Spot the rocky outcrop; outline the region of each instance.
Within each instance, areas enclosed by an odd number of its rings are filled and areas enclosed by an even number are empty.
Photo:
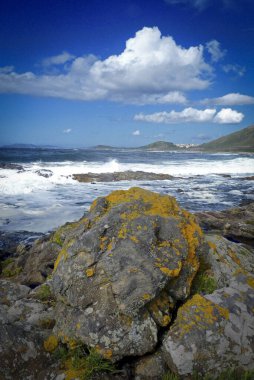
[[[46,373],[57,373],[54,369],[55,365],[53,359],[44,349],[43,344],[54,324],[53,309],[46,303],[33,296],[30,288],[25,286],[14,283],[7,280],[0,280],[0,356],[1,360],[0,375],[0,379],[46,379]]]
[[[168,371],[190,380],[194,372],[202,378],[207,373],[215,376],[227,368],[254,369],[254,349],[253,345],[254,327],[254,257],[252,248],[230,241],[219,235],[203,234],[194,216],[179,207],[174,198],[138,188],[132,188],[126,191],[117,191],[94,201],[88,214],[76,222],[66,224],[50,235],[42,238],[27,249],[25,245],[20,244],[12,256],[13,262],[3,261],[4,269],[0,277],[0,354],[1,362],[0,375],[7,379],[47,379],[68,380],[82,377],[89,360],[85,361],[88,349],[95,360],[101,357],[117,365],[117,371],[109,374],[94,374],[90,379],[129,380],[161,380]],[[59,353],[65,358],[62,364],[56,359]],[[11,343],[15,338],[16,346]]]
[[[173,198],[157,194],[138,188],[133,188],[127,191],[116,191],[104,198],[99,198],[92,204],[90,212],[71,233],[77,237],[66,239],[56,262],[52,282],[52,287],[57,300],[55,333],[60,339],[81,341],[90,347],[97,347],[105,355],[115,361],[127,356],[140,356],[155,349],[158,342],[158,329],[169,325],[176,302],[185,300],[190,293],[191,284],[199,266],[199,253],[203,242],[202,233],[193,216],[179,207]]]
[[[212,212],[213,211],[206,212],[202,212],[196,213],[196,216],[200,225],[205,231],[209,231],[209,233],[221,234],[225,237],[232,239],[233,241],[246,243],[250,245],[254,246],[254,202],[248,204],[243,206],[222,211]]]
[[[16,170],[21,171],[21,172],[25,170],[24,169],[23,166],[18,164],[12,163],[8,163],[0,162],[0,169]]]
[[[239,274],[233,278],[229,286],[218,290],[212,294],[203,296],[196,294],[181,307],[178,311],[177,319],[165,338],[163,342],[163,349],[164,357],[169,367],[177,373],[181,375],[192,374],[194,371],[202,375],[208,373],[212,373],[214,377],[224,370],[230,368],[238,368],[253,369],[253,346],[254,320],[253,316],[254,300],[254,278],[247,275]]]
[[[167,174],[160,174],[148,172],[138,171],[126,171],[124,172],[102,173],[73,174],[72,178],[80,182],[106,182],[129,181],[134,180],[138,181],[142,181],[163,180],[171,180],[175,177]]]

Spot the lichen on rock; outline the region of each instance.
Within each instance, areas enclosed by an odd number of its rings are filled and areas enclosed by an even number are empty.
[[[52,286],[57,302],[57,321],[54,331],[61,338],[67,336],[82,341],[90,347],[98,346],[112,351],[112,360],[116,360],[128,355],[142,355],[153,350],[157,343],[158,328],[169,324],[172,317],[172,311],[177,301],[186,299],[189,295],[192,282],[199,267],[199,256],[203,241],[203,235],[193,216],[179,207],[175,199],[169,196],[155,193],[139,188],[132,188],[126,191],[114,191],[106,197],[102,197],[94,201],[86,218],[74,225],[72,230],[68,225],[68,230],[55,265]],[[60,236],[56,231],[55,236]]]

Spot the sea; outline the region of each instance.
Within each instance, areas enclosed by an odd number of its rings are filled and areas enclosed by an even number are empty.
[[[55,229],[66,222],[77,220],[87,212],[93,200],[100,196],[104,196],[117,189],[127,189],[134,186],[140,187],[175,197],[181,206],[192,212],[227,209],[254,200],[254,180],[247,177],[254,176],[254,155],[248,154],[219,153],[213,154],[194,152],[171,152],[128,150],[65,149],[12,149],[0,148],[0,163],[5,164],[9,163],[21,165],[23,169],[18,168],[14,169],[0,168],[0,231],[26,231],[46,233]],[[130,181],[99,183],[80,183],[72,178],[72,174],[117,172],[129,170],[168,174],[174,176],[173,180],[142,181]]]

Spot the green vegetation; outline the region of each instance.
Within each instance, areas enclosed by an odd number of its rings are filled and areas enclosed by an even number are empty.
[[[61,361],[63,366],[65,370],[66,379],[79,378],[82,380],[87,380],[91,379],[93,375],[102,373],[107,372],[111,373],[116,372],[115,366],[108,360],[104,359],[100,353],[95,350],[97,349],[91,349],[88,353],[84,346],[80,345],[72,349],[68,349],[67,346],[59,346],[53,354],[55,358]]]
[[[20,267],[15,267],[11,266],[11,267],[8,266],[2,270],[3,275],[6,277],[13,277],[19,274],[20,272],[21,274],[22,268]]]
[[[196,277],[193,282],[193,288],[192,286],[193,293],[206,294],[210,294],[214,292],[217,288],[217,283],[216,279],[212,276],[205,272],[206,273],[198,273]]]
[[[45,302],[51,301],[53,300],[53,296],[50,289],[49,285],[45,284],[42,284],[36,291],[35,298],[39,299],[40,301]]]
[[[197,148],[206,151],[217,151],[215,152],[221,151],[228,152],[226,151],[233,152],[254,152],[254,125],[253,125],[234,133],[224,136],[220,138],[201,145]]]
[[[171,142],[162,141],[159,141],[137,148],[138,149],[152,151],[158,150],[162,151],[166,151],[179,150],[180,148]]]

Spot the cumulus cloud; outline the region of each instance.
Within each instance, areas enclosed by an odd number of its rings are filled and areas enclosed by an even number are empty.
[[[64,133],[68,134],[73,130],[70,128],[66,129],[64,129],[63,132]]]
[[[206,43],[206,47],[211,56],[212,63],[213,62],[217,62],[222,59],[225,55],[226,54],[226,50],[222,50],[221,47],[220,42],[216,40],[212,40]]]
[[[0,92],[28,94],[33,95],[57,97],[69,99],[88,100],[104,99],[129,103],[145,104],[154,103],[182,103],[186,101],[183,91],[204,89],[209,87],[212,67],[204,61],[204,49],[203,45],[185,48],[177,44],[171,36],[162,36],[160,30],[156,27],[151,28],[145,27],[136,33],[134,37],[127,40],[125,49],[118,55],[111,55],[103,61],[92,55],[74,58],[68,53],[63,53],[58,56],[45,59],[46,65],[59,64],[73,59],[63,73],[38,75],[32,72],[18,73],[14,71],[6,73],[0,73]]]
[[[55,56],[53,56],[46,58],[42,61],[42,66],[49,67],[47,66],[58,65],[62,65],[68,62],[73,60],[75,57],[75,56],[65,51],[60,54]]]
[[[189,107],[184,109],[183,111],[178,112],[174,111],[166,112],[159,112],[151,114],[146,115],[142,113],[140,113],[134,116],[134,120],[138,121],[142,121],[160,123],[164,123],[168,124],[175,123],[201,122],[206,122],[211,121],[216,113],[216,109],[210,109],[200,110]]]
[[[209,109],[200,110],[190,107],[178,112],[173,110],[169,112],[159,112],[151,114],[146,114],[140,113],[134,116],[134,120],[139,121],[151,122],[156,123],[173,124],[195,122],[200,123],[207,122],[211,122],[223,124],[230,123],[240,123],[243,119],[244,115],[243,114],[229,108],[223,109],[216,114],[216,109]]]
[[[206,99],[201,102],[202,104],[211,105],[231,106],[242,105],[249,105],[254,104],[254,97],[237,93],[230,93],[221,97],[209,99]]]
[[[223,124],[234,124],[239,123],[243,120],[244,116],[242,113],[236,111],[231,109],[232,108],[223,108],[222,110],[218,112],[214,119],[215,124],[216,123]]]
[[[134,131],[133,131],[132,135],[135,136],[140,136],[141,134],[140,130],[136,130]]]
[[[231,73],[236,74],[236,75],[241,77],[244,76],[245,72],[246,72],[246,68],[236,64],[226,64],[228,65],[223,65],[222,68],[225,73]]]

